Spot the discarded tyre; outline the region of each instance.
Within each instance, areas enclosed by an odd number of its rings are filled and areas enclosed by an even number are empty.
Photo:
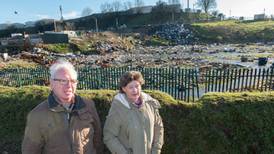
[[[241,62],[247,62],[248,61],[248,57],[244,56],[241,57]]]
[[[268,58],[266,57],[259,57],[258,60],[258,65],[261,66],[265,66],[267,64]]]

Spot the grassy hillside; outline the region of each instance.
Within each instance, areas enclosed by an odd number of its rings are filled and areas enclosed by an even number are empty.
[[[195,33],[197,37],[206,42],[221,42],[234,43],[247,42],[274,41],[274,21],[244,21],[229,20],[225,21],[221,21],[204,23],[196,23],[192,24]]]

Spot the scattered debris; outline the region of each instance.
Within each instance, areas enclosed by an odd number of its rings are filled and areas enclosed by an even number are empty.
[[[244,56],[241,56],[241,62],[247,62],[248,61],[248,57]]]
[[[8,54],[9,53],[3,53],[2,56],[3,60],[6,61],[7,61],[9,57]]]
[[[268,60],[268,58],[266,57],[259,57],[258,60],[258,66],[265,66],[267,64]]]
[[[152,27],[151,28],[148,33],[148,35],[156,35],[161,38],[168,40],[177,45],[194,44],[196,44],[197,43],[199,39],[196,37],[195,37],[193,33],[187,25],[181,24],[163,24],[165,25],[161,25]]]
[[[191,67],[198,67],[202,69],[213,67],[218,68],[238,67],[241,66],[245,67],[246,65],[257,67],[257,63],[253,62],[254,59],[258,59],[258,56],[263,56],[268,57],[268,63],[265,63],[267,67],[274,59],[274,46],[267,44],[219,44],[202,45],[196,44],[198,40],[187,27],[187,25],[169,24],[166,25],[152,26],[147,34],[163,38],[169,40],[174,43],[173,46],[143,46],[141,41],[142,39],[142,34],[126,35],[128,34],[117,34],[110,32],[95,33],[87,32],[77,37],[70,38],[68,48],[69,46],[69,54],[49,52],[52,50],[46,48],[46,44],[39,44],[29,50],[19,50],[19,53],[12,48],[7,52],[3,48],[2,53],[8,53],[8,59],[3,56],[0,58],[3,62],[7,60],[10,61],[14,59],[23,59],[27,61],[31,61],[43,65],[48,66],[56,59],[63,57],[80,66],[87,65],[94,68],[99,67],[119,67],[123,66],[150,67],[182,67],[186,68]]]

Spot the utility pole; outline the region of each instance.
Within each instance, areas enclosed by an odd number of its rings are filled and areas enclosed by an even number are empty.
[[[172,22],[173,24],[175,20],[174,11],[172,11]]]
[[[187,8],[184,10],[189,13],[190,12],[191,12],[189,5],[189,0],[187,0]]]
[[[96,26],[96,32],[98,32],[98,25],[97,18],[95,18]]]
[[[54,20],[54,32],[57,32],[57,28],[56,21],[54,18],[53,22]]]
[[[117,16],[115,22],[116,20],[116,28],[117,30],[119,26],[119,22]]]
[[[64,19],[62,13],[62,6],[61,5],[59,6],[61,18],[61,22],[63,22]]]
[[[264,14],[263,12],[264,18],[265,20],[267,18],[265,12],[265,7],[264,10]]]
[[[98,26],[97,17],[93,17],[93,18],[95,21],[96,32],[98,32]]]

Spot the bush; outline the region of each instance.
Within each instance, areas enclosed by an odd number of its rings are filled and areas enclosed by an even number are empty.
[[[256,93],[209,93],[205,95],[196,103],[186,103],[175,100],[170,96],[159,91],[145,91],[161,102],[162,107],[160,110],[163,120],[165,129],[165,142],[162,153],[165,154],[181,154],[188,153],[190,154],[203,153],[271,153],[274,149],[274,92]],[[20,153],[20,147],[24,131],[27,113],[39,103],[47,98],[50,88],[38,86],[28,86],[19,88],[0,87],[0,153],[7,152],[11,154]],[[94,100],[103,125],[112,99],[116,92],[111,90],[79,90],[78,93],[82,96]]]

